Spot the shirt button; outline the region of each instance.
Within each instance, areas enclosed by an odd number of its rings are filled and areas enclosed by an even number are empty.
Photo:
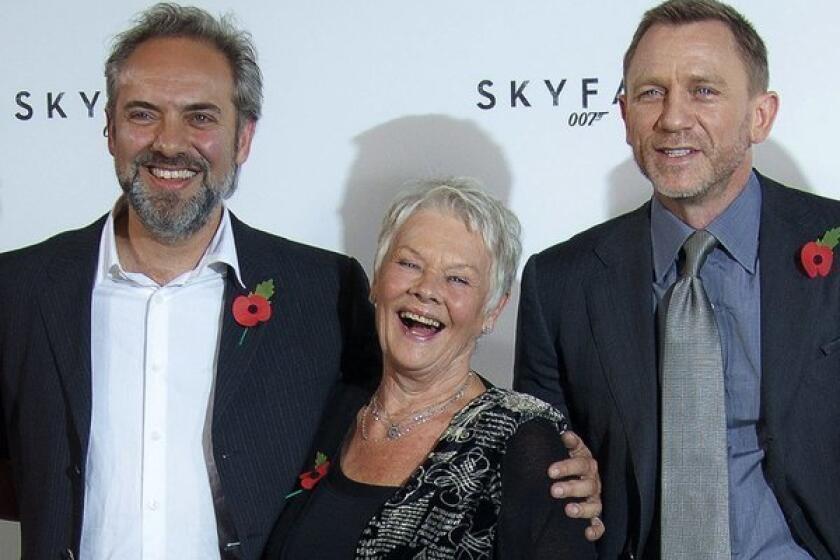
[[[151,439],[154,441],[158,441],[161,439],[161,435],[159,431],[155,430],[156,431],[152,431],[151,435]]]
[[[148,509],[152,511],[156,511],[158,509],[159,505],[158,501],[157,500],[153,500],[148,503]]]

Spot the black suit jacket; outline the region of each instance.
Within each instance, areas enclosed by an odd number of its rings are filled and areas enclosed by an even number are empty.
[[[600,558],[629,558],[657,557],[658,385],[652,281],[653,277],[649,203],[637,210],[596,227],[530,258],[524,271],[519,312],[514,386],[567,410],[572,424],[598,459],[603,483],[604,520],[607,530],[599,545]],[[800,247],[840,224],[840,203],[793,190],[760,176],[763,196],[759,241],[761,300],[761,409],[758,430],[759,443],[765,451],[764,474],[778,499],[795,539],[818,559],[840,558],[840,367],[840,263],[827,278],[809,279],[799,265]]]
[[[257,231],[231,217],[243,283],[250,289],[263,280],[274,279],[276,292],[272,300],[273,314],[269,321],[251,329],[242,345],[238,345],[242,330],[230,312],[233,299],[242,292],[231,272],[226,279],[224,314],[217,366],[212,425],[213,454],[221,485],[216,515],[228,526],[232,557],[258,558],[310,446],[332,386],[341,377],[374,383],[380,368],[365,274],[356,260]],[[104,218],[87,228],[61,234],[36,246],[0,255],[0,401],[3,423],[0,452],[11,459],[20,511],[23,556],[32,559],[78,556],[84,496],[85,463],[90,429],[91,399],[90,331],[91,297]]]

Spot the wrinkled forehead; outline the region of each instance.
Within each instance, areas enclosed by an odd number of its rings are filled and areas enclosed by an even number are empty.
[[[124,91],[132,96],[139,95],[160,101],[176,101],[180,103],[191,103],[210,102],[223,105],[228,109],[232,107],[234,87],[232,70],[225,55],[209,43],[188,38],[174,37],[151,39],[140,44],[124,62],[117,77],[117,96],[124,102]]]
[[[746,66],[731,30],[722,22],[713,20],[682,24],[655,24],[648,29],[641,38],[629,65],[627,79],[631,84],[635,79],[652,74],[730,74],[740,71],[746,78]]]
[[[391,251],[401,247],[427,253],[428,257],[440,257],[446,260],[456,260],[474,265],[481,269],[488,268],[492,259],[481,232],[471,227],[467,220],[457,213],[450,210],[428,207],[417,209],[404,221],[395,234]]]
[[[176,37],[155,37],[142,42],[134,49],[121,66],[119,80],[124,81],[128,77],[135,75],[168,75],[173,77],[189,75],[203,78],[208,82],[233,82],[233,71],[230,63],[225,54],[208,41],[187,37],[174,36]]]

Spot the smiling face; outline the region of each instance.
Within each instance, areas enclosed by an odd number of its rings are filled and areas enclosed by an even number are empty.
[[[416,378],[436,378],[456,377],[467,372],[476,341],[484,326],[491,327],[505,302],[487,314],[484,309],[491,286],[491,259],[481,236],[476,232],[469,231],[461,219],[452,214],[424,208],[415,212],[399,229],[386,256],[376,274],[372,290],[376,306],[376,323],[386,372],[393,371]]]
[[[108,125],[108,144],[115,161],[116,174],[130,202],[129,220],[137,220],[154,237],[163,242],[179,241],[188,238],[209,223],[210,216],[219,216],[221,199],[234,189],[238,166],[247,159],[254,128],[254,122],[243,123],[237,134],[237,115],[233,100],[233,79],[230,66],[224,55],[209,44],[186,38],[156,38],[142,43],[125,62],[118,78],[117,97]]]
[[[775,112],[775,94],[750,94],[748,73],[731,32],[723,22],[704,21],[681,25],[654,25],[643,36],[627,70],[625,95],[621,101],[626,130],[626,140],[632,147],[637,164],[652,183],[660,200],[699,202],[711,198],[733,199],[747,181],[752,166],[751,145],[764,140],[769,132]]]

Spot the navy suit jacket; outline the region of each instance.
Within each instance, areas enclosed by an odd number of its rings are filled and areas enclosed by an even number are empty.
[[[251,289],[262,280],[274,279],[276,292],[272,300],[273,315],[269,321],[251,329],[242,345],[238,345],[242,330],[230,312],[233,299],[242,293],[233,273],[227,274],[223,321],[217,365],[212,424],[213,455],[223,491],[216,497],[216,517],[226,525],[231,546],[225,557],[258,558],[310,446],[332,387],[338,379],[375,384],[380,368],[371,307],[367,300],[368,282],[360,265],[353,259],[260,232],[231,217],[243,283]],[[11,460],[20,513],[23,556],[28,559],[78,557],[84,497],[85,466],[91,416],[91,300],[103,219],[84,229],[63,233],[39,245],[0,255],[0,405],[2,412],[0,455]]]
[[[658,558],[657,516],[658,446],[658,386],[649,203],[637,210],[600,225],[531,257],[523,274],[519,311],[514,388],[533,394],[565,410],[573,426],[598,459],[603,485],[605,535],[598,544],[600,558]],[[759,240],[761,303],[761,407],[757,436],[765,454],[763,471],[782,509],[796,541],[818,559],[840,558],[840,364],[840,264],[835,264],[829,277],[807,278],[798,259],[801,246],[840,224],[840,203],[794,190],[759,176],[763,195]]]

